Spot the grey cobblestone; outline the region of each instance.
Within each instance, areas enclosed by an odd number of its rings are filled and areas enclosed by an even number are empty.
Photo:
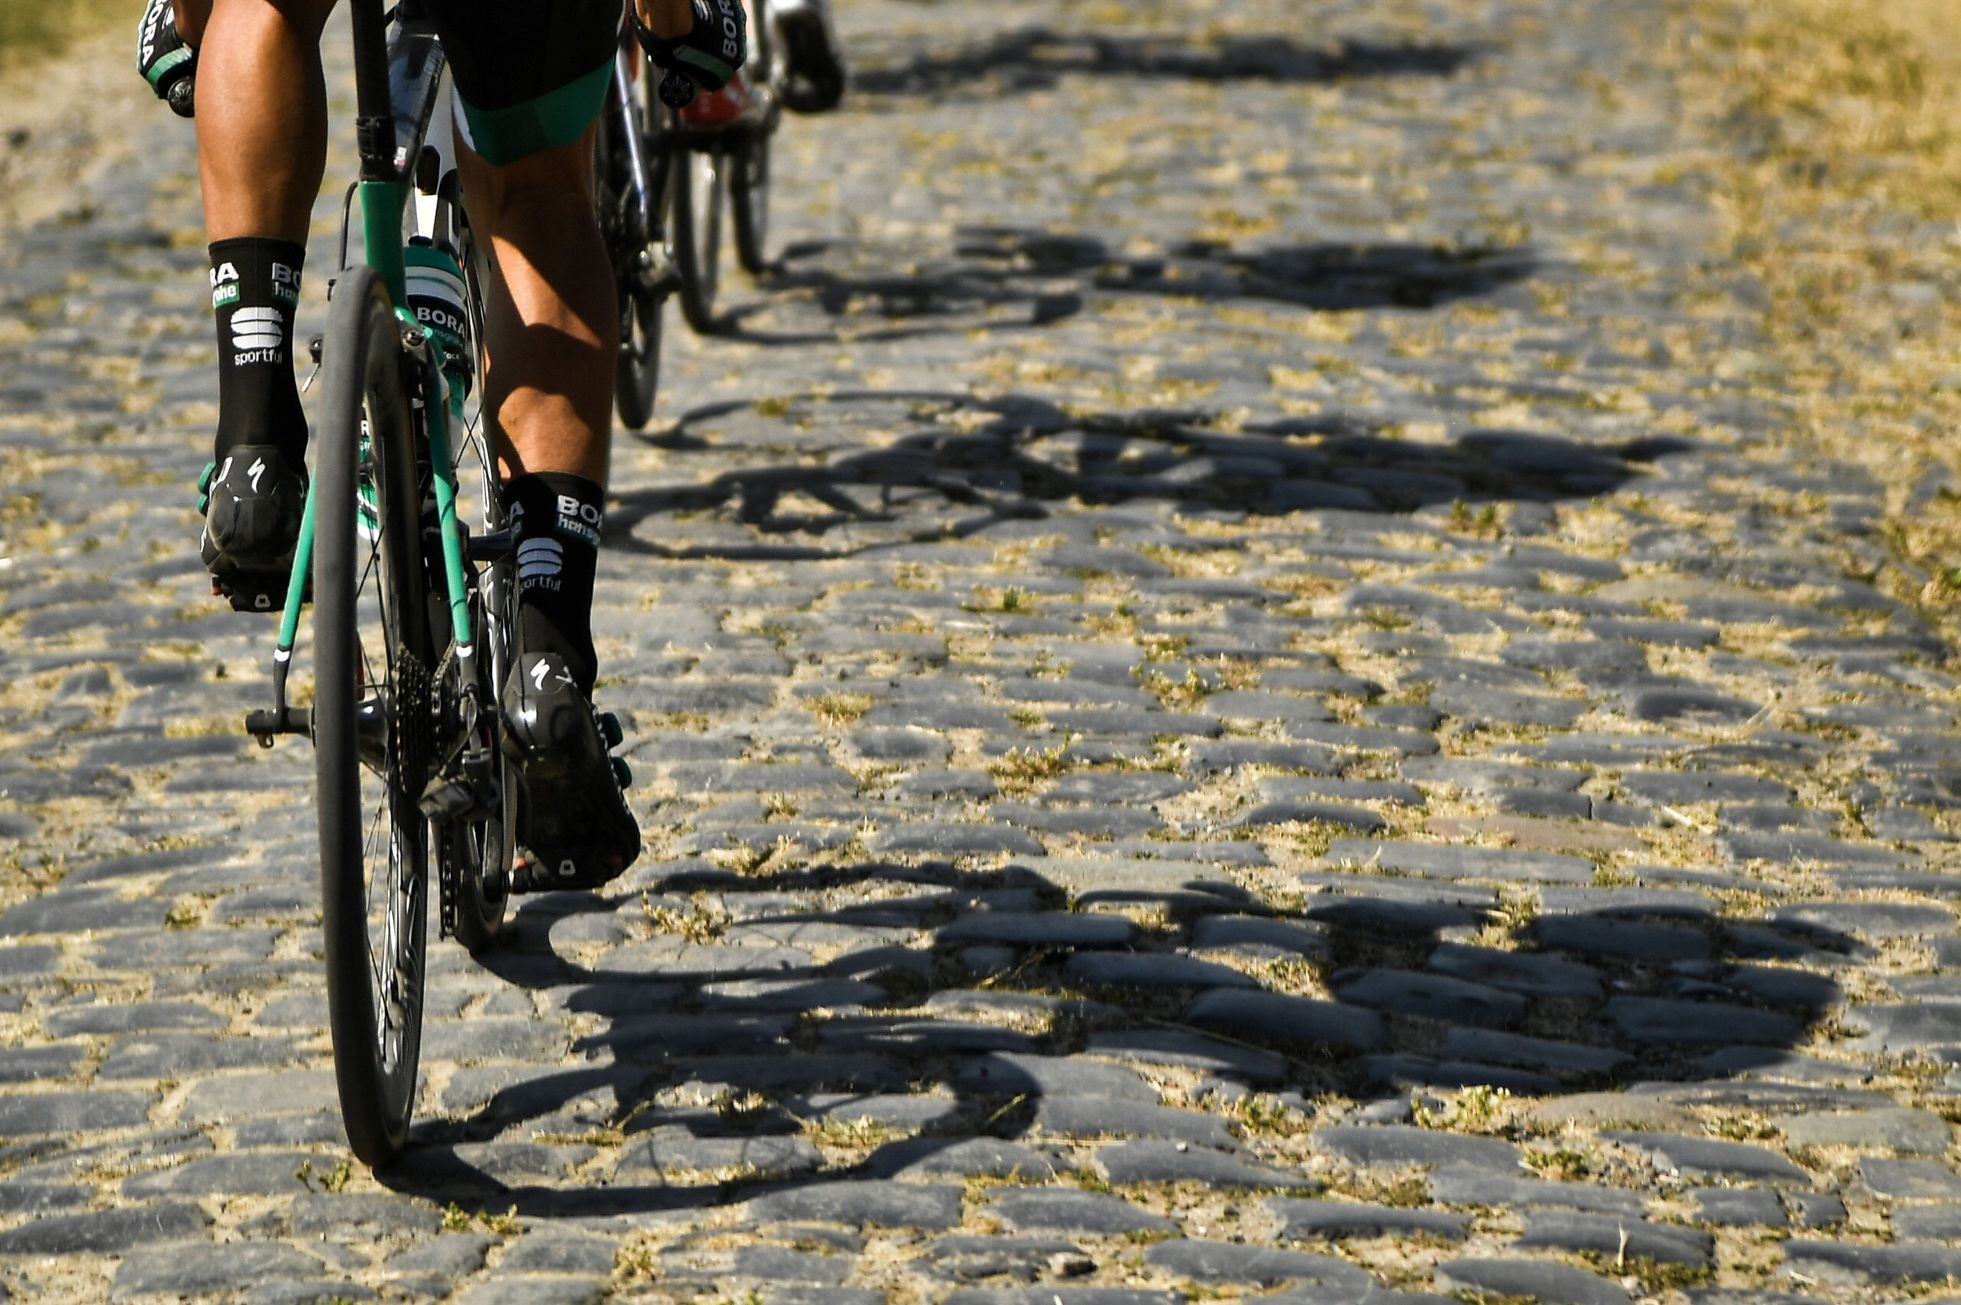
[[[188,1237],[203,1231],[213,1220],[197,1206],[187,1201],[84,1213],[52,1215],[0,1232],[0,1256],[53,1256],[83,1254],[120,1254],[137,1247],[152,1245],[160,1240]]]
[[[1652,1155],[1657,1163],[1670,1171],[1692,1179],[1728,1179],[1799,1183],[1809,1181],[1806,1172],[1772,1150],[1754,1145],[1653,1133],[1609,1131],[1602,1136]]]
[[[1961,1249],[1925,1243],[1861,1244],[1850,1242],[1794,1239],[1785,1246],[1786,1273],[1802,1273],[1828,1282],[1854,1284],[1942,1283],[1961,1275]]]
[[[1135,1206],[1122,1198],[1088,1191],[1076,1192],[1048,1190],[1005,1190],[994,1195],[990,1207],[1006,1225],[1020,1232],[1060,1232],[1102,1236],[1176,1232],[1176,1222]]]
[[[849,1183],[832,1183],[787,1189],[758,1198],[749,1206],[752,1216],[761,1220],[807,1220],[848,1225],[908,1228],[936,1231],[956,1226],[960,1221],[961,1191],[954,1187],[861,1181]]]
[[[1497,1140],[1463,1136],[1404,1126],[1338,1126],[1316,1130],[1312,1137],[1316,1148],[1362,1166],[1439,1166],[1476,1165],[1500,1172],[1515,1168],[1520,1163],[1520,1154],[1513,1145]]]
[[[1618,1283],[1559,1264],[1510,1259],[1466,1258],[1446,1262],[1437,1268],[1439,1286],[1482,1296],[1528,1297],[1554,1305],[1620,1305],[1630,1297]]]
[[[1531,1212],[1527,1217],[1525,1234],[1516,1244],[1523,1248],[1553,1248],[1610,1257],[1624,1256],[1692,1267],[1709,1267],[1713,1262],[1713,1238],[1708,1233],[1633,1220],[1556,1210]]]
[[[1365,1271],[1348,1262],[1332,1256],[1254,1245],[1181,1238],[1156,1243],[1144,1256],[1146,1264],[1198,1283],[1244,1283],[1265,1286],[1297,1283],[1349,1292],[1367,1293],[1375,1284]]]
[[[204,1242],[181,1242],[135,1249],[117,1268],[111,1298],[119,1302],[149,1296],[182,1297],[251,1289],[263,1282],[313,1277],[322,1271],[319,1262],[296,1248],[278,1243],[247,1244],[220,1254],[211,1254]]]
[[[1448,1241],[1461,1241],[1468,1235],[1468,1216],[1444,1212],[1332,1201],[1275,1199],[1267,1206],[1281,1222],[1281,1237],[1298,1241],[1329,1241],[1404,1236],[1433,1238]]]
[[[1859,1164],[1859,1174],[1864,1185],[1876,1195],[1892,1198],[1961,1200],[1961,1176],[1950,1166],[1932,1161],[1862,1158]]]

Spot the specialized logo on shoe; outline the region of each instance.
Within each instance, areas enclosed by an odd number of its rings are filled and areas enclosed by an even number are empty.
[[[522,541],[518,550],[518,577],[521,584],[528,587],[558,588],[564,563],[564,546],[558,539],[547,537],[536,537]]]
[[[552,666],[550,662],[541,658],[534,666],[531,675],[535,686],[538,691],[542,692],[545,686],[545,679],[551,674]],[[574,682],[571,676],[561,670],[556,677],[558,683],[571,686]]]
[[[280,362],[285,341],[283,316],[276,308],[240,308],[235,311],[231,320],[234,365]]]
[[[250,476],[252,488],[254,493],[260,492],[261,484],[261,479],[266,469],[263,459],[256,459],[246,474]]]

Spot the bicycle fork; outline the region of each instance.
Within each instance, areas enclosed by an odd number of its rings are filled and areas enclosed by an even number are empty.
[[[652,75],[652,70],[642,65],[636,74],[635,60],[642,58],[636,46],[631,53],[625,48],[615,51],[614,94],[609,97],[608,111],[614,116],[614,129],[624,143],[631,183],[637,248],[634,271],[644,288],[668,293],[678,285],[679,275],[668,255],[665,242],[652,239],[659,228],[669,159],[656,159],[650,152],[650,139],[635,110],[631,90],[638,75]]]

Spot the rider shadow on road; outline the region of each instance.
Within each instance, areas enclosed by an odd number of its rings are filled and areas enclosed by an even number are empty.
[[[452,1118],[425,1122],[391,1186],[541,1218],[633,1214],[764,1199],[763,1212],[821,1220],[841,1180],[1006,1178],[1035,1182],[1081,1172],[1113,1181],[1212,1181],[1230,1188],[1308,1187],[1298,1160],[1307,1134],[1336,1122],[1406,1123],[1410,1097],[1465,1087],[1497,1088],[1550,1105],[1613,1089],[1628,1108],[1587,1116],[1591,1123],[1744,1102],[1729,1080],[1762,1071],[1813,1086],[1748,1085],[1753,1108],[1850,1077],[1793,1052],[1843,999],[1833,972],[1865,954],[1864,944],[1813,923],[1732,914],[1697,886],[1596,888],[1541,856],[1520,866],[1533,891],[1344,869],[1303,875],[1300,905],[1276,910],[1226,876],[1185,862],[1110,862],[1089,878],[1043,872],[1046,858],[989,870],[859,861],[802,865],[778,852],[783,868],[742,871],[683,864],[650,884],[647,909],[559,897],[531,899],[512,926],[515,945],[488,963],[502,977],[599,1026],[572,1047],[576,1068],[512,1066],[454,1075],[443,1103]],[[1415,1135],[1390,1131],[1359,1140],[1330,1132],[1314,1144],[1399,1146]],[[1519,1110],[1513,1137],[1529,1147],[1536,1112]],[[627,935],[603,950],[573,940]],[[1330,1100],[1372,1105],[1359,1118]]]
[[[1106,33],[1060,33],[1046,27],[1029,26],[996,33],[956,49],[923,53],[883,67],[873,59],[853,73],[853,96],[929,96],[941,103],[965,90],[990,97],[1053,88],[1064,76],[1085,75],[1236,84],[1263,81],[1297,85],[1324,84],[1368,78],[1452,75],[1485,53],[1479,45],[1453,42],[1391,42],[1341,37],[1319,44],[1306,44],[1295,33],[1240,33],[1199,44],[1172,37]]]
[[[1335,241],[1238,247],[1218,240],[1182,240],[1153,255],[1120,255],[1096,235],[977,223],[956,230],[952,249],[900,249],[811,241],[785,249],[766,281],[773,295],[808,296],[831,323],[852,324],[852,340],[875,343],[984,326],[993,331],[1045,328],[1082,314],[1091,295],[1147,295],[1216,301],[1272,302],[1322,312],[1379,308],[1430,309],[1489,294],[1534,275],[1540,263],[1531,247],[1438,241]],[[721,324],[732,337],[768,345],[798,345],[834,339],[836,332],[757,325],[754,319],[781,307],[776,297],[731,308]]]
[[[769,438],[766,426],[808,422],[799,442],[826,449],[825,423],[840,424],[839,449],[822,461],[740,467],[708,478],[626,491],[609,511],[609,548],[667,558],[845,557],[875,547],[970,536],[1005,520],[1042,520],[1075,504],[1167,503],[1186,511],[1225,511],[1259,516],[1321,510],[1399,514],[1455,504],[1472,513],[1487,505],[1547,503],[1608,493],[1650,472],[1655,463],[1694,449],[1693,442],[1665,436],[1594,443],[1524,430],[1471,429],[1441,441],[1407,439],[1357,414],[1264,419],[1233,430],[1217,429],[1204,413],[1151,410],[1081,413],[1029,393],[992,396],[926,391],[846,391],[796,398],[765,416],[746,404],[721,404],[689,414],[668,438],[680,449]],[[685,513],[724,511],[744,530],[739,538],[689,543],[696,531],[654,526]],[[885,447],[864,449],[857,430],[901,430]],[[849,540],[832,547],[822,537],[849,526]]]

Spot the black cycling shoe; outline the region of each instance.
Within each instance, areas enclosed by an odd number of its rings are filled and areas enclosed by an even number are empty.
[[[526,790],[519,840],[526,852],[514,869],[512,891],[527,892],[600,887],[622,873],[639,856],[640,830],[624,799],[621,786],[630,781],[624,762],[611,757],[608,749],[620,739],[616,720],[597,714],[558,653],[522,654],[505,687],[503,707],[517,747]]]
[[[236,445],[220,462],[207,467],[199,485],[205,524],[200,539],[200,556],[213,577],[213,592],[227,596],[234,610],[271,612],[283,609],[308,486],[304,466],[291,466],[276,445]]]
[[[770,20],[787,56],[787,72],[782,89],[783,102],[791,111],[803,114],[821,113],[837,107],[845,91],[846,75],[826,0],[793,0],[771,7]]]

